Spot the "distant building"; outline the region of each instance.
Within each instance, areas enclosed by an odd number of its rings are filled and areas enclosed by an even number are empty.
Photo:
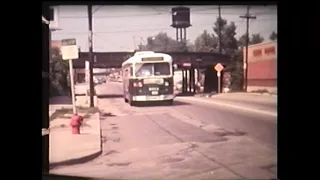
[[[277,41],[272,41],[270,42],[266,42],[249,46],[248,49],[248,87],[247,91],[249,92],[261,90],[267,90],[270,92],[277,92]],[[244,58],[245,60],[246,53],[245,48],[243,52],[244,54]]]

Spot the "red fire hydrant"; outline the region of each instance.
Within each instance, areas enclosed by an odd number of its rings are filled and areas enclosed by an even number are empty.
[[[71,119],[70,125],[72,129],[72,134],[80,134],[80,126],[81,126],[83,121],[83,117],[76,114],[72,116]]]

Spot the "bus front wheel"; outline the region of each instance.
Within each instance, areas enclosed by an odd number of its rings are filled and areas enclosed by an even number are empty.
[[[128,103],[128,99],[126,98],[124,98],[124,102],[127,103]]]
[[[129,101],[130,106],[135,106],[136,104],[136,102],[131,100],[130,103]]]

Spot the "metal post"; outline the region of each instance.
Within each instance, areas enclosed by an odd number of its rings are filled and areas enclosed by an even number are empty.
[[[176,41],[179,41],[179,32],[177,27],[176,30]]]
[[[221,91],[221,77],[220,79],[221,75],[221,72],[217,72],[218,82],[218,92],[216,93],[220,93]]]
[[[85,61],[85,80],[86,86],[87,84],[85,91],[86,89],[86,102],[87,104],[90,100],[89,98],[90,90],[90,83],[89,74],[90,76],[89,71],[89,66],[90,62],[89,61]]]
[[[73,109],[73,114],[76,115],[77,113],[76,109],[75,94],[74,84],[73,69],[73,64],[72,60],[69,60],[69,64],[70,78],[70,82],[71,86],[70,84],[71,92],[72,103]]]
[[[92,5],[88,5],[88,15],[89,33],[89,52],[88,56],[89,64],[89,74],[90,92],[90,107],[94,107],[94,90],[93,73],[93,39],[92,34],[93,36],[92,27]]]

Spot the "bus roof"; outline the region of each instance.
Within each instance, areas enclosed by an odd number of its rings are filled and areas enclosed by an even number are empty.
[[[139,52],[135,53],[135,55],[129,58],[129,59],[122,63],[122,66],[126,66],[124,65],[132,63],[142,62],[141,58],[152,57],[164,57],[163,63],[164,62],[170,62],[172,61],[172,57],[170,55],[163,53],[157,53],[150,51],[147,51],[143,52]]]

